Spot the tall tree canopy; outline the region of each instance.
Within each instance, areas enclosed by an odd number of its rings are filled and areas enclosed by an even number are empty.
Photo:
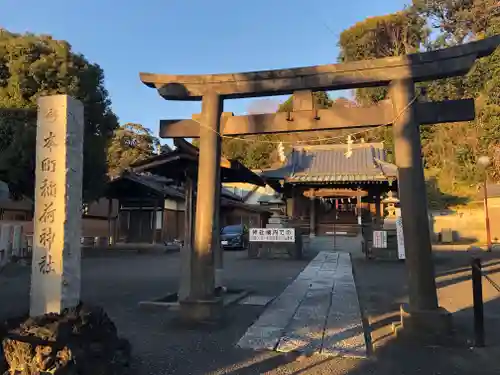
[[[494,29],[499,27],[497,18],[500,12],[500,5],[497,0],[413,0],[413,10],[425,17],[433,27],[441,31],[436,41],[439,46],[446,46],[463,43],[469,39],[481,38],[488,34],[494,33]]]
[[[136,162],[146,159],[158,153],[160,149],[160,143],[158,139],[152,135],[151,131],[139,124],[132,123],[128,123],[121,126],[115,130],[108,149],[108,173],[111,178],[119,175],[131,165]]]
[[[35,129],[36,123],[34,116],[29,112],[14,112],[1,109],[21,109],[36,110],[37,97],[54,94],[67,94],[82,101],[84,105],[84,182],[83,193],[86,200],[98,197],[106,180],[107,165],[106,160],[106,150],[109,139],[118,125],[117,117],[112,111],[109,96],[104,86],[104,74],[99,65],[91,63],[82,55],[73,52],[69,43],[57,40],[45,35],[16,34],[0,28],[0,178],[8,183],[13,193],[33,197],[34,188]]]
[[[340,48],[339,61],[345,62],[405,55],[409,53],[418,52],[426,42],[429,31],[426,25],[426,20],[411,8],[406,10],[382,16],[370,17],[341,32],[338,44]],[[363,104],[368,104],[385,99],[387,92],[387,87],[377,87],[375,88],[364,88],[356,90],[356,99]]]
[[[492,55],[477,62],[472,70],[467,76],[422,83],[417,89],[424,88],[428,100],[443,100],[447,99],[476,98],[476,120],[469,123],[432,125],[423,127],[421,132],[426,172],[444,193],[460,195],[471,194],[479,179],[481,173],[476,164],[477,159],[480,155],[487,154],[493,158],[493,167],[489,169],[490,175],[495,181],[500,181],[500,50]],[[353,26],[342,33],[339,43],[341,49],[340,60],[350,61],[400,55],[419,50],[427,50],[452,46],[500,33],[500,6],[497,0],[414,0],[412,6],[399,13],[368,19]],[[387,89],[383,88],[356,90],[356,98],[361,103],[372,103],[386,98]],[[372,137],[382,139],[388,143],[392,142],[390,129],[380,129],[372,132]],[[430,34],[427,25],[434,29],[434,33]]]

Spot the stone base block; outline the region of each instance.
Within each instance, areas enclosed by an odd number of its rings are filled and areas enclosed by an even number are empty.
[[[452,314],[445,309],[441,307],[435,310],[423,310],[415,311],[410,309],[408,304],[402,304],[400,308],[401,320],[398,324],[393,324],[393,332],[398,336],[409,336],[422,339],[427,341],[430,340],[436,342],[446,340],[451,337],[453,333]]]
[[[101,308],[82,305],[66,310],[60,314],[46,314],[41,317],[21,319],[14,321],[4,328],[3,351],[9,374],[21,373],[25,375],[52,374],[84,375],[125,374],[129,373],[130,354],[130,346],[127,340],[119,338],[114,324]]]
[[[170,293],[165,296],[152,300],[139,302],[139,306],[142,308],[159,308],[168,309],[172,310],[179,311],[180,307],[178,293],[174,292],[175,293]],[[214,293],[216,297],[220,297],[222,299],[223,307],[228,307],[238,302],[244,298],[249,295],[249,291],[241,289],[229,289],[225,287],[220,287],[215,289]]]
[[[183,322],[188,324],[207,323],[219,323],[223,318],[223,299],[219,297],[215,297],[213,300],[188,300],[188,299],[179,301],[180,307],[180,317]]]

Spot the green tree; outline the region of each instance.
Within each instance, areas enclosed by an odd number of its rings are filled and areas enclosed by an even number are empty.
[[[22,111],[2,110],[0,107],[0,179],[8,183],[10,192],[14,199],[20,198],[24,195],[28,196],[32,196],[34,188],[34,172],[35,166],[34,151],[36,147],[36,111],[32,111],[20,110]]]
[[[500,139],[498,135],[500,130],[500,52],[498,49],[492,56],[477,61],[470,73],[464,77],[459,77],[435,81],[427,85],[429,99],[434,100],[476,98],[476,120],[469,123],[433,126],[433,136],[423,142],[427,168],[438,170],[439,182],[445,190],[463,190],[465,186],[475,186],[481,177],[476,164],[477,157],[486,154],[493,158],[493,165],[489,172],[493,181],[500,181]],[[414,0],[415,9],[427,17],[429,21],[439,32],[433,47],[445,47],[464,43],[500,33],[500,4],[495,0],[434,0],[428,1]]]
[[[340,36],[338,44],[340,48],[339,61],[348,62],[398,56],[420,51],[426,43],[429,32],[425,18],[411,7],[402,11],[386,15],[368,18],[343,31]],[[388,91],[386,87],[374,87],[372,88],[362,88],[355,90],[356,101],[362,105],[369,105],[387,98]],[[366,141],[375,142],[384,142],[386,148],[392,153],[393,147],[393,140],[391,128],[384,127],[372,130],[363,135]]]
[[[230,138],[223,138],[222,143],[222,151],[225,156],[229,158],[238,160],[250,168],[269,168],[279,164],[279,159],[277,149],[279,142],[282,141],[286,144],[285,150],[289,149],[289,142],[299,141],[303,141],[307,139],[316,139],[327,136],[322,132],[308,132],[306,133],[292,133],[257,135],[242,137],[245,140]],[[331,107],[332,101],[325,91],[313,92],[315,108],[321,109]],[[293,100],[291,95],[288,99],[279,106],[278,112],[289,112],[293,111]]]
[[[500,51],[497,50],[492,56],[479,60],[467,76],[420,83],[416,90],[425,89],[427,100],[438,100],[472,98],[476,98],[476,121],[456,124],[438,124],[421,128],[423,151],[427,176],[434,179],[433,196],[437,193],[451,195],[470,194],[477,183],[480,175],[476,162],[479,155],[488,154],[493,160],[493,165],[490,169],[490,177],[496,181],[500,180],[500,88]],[[351,61],[400,55],[415,51],[449,47],[500,33],[500,6],[497,0],[414,0],[411,7],[395,14],[367,19],[344,31],[338,44],[341,48],[340,61]],[[366,104],[386,98],[387,92],[386,88],[369,88],[355,91],[358,102]],[[389,147],[392,141],[390,128],[383,128],[372,132],[367,138],[371,140],[384,140]],[[426,25],[430,25],[435,30],[431,37]],[[440,199],[442,203],[451,199]]]
[[[493,29],[498,27],[497,18],[500,13],[500,5],[497,0],[413,0],[413,10],[426,17],[430,24],[441,32],[436,40],[438,46],[446,46],[460,44],[470,39],[481,38],[488,34],[492,35]]]
[[[132,123],[128,123],[115,130],[108,148],[108,154],[107,158],[108,164],[108,173],[111,178],[119,175],[133,164],[139,161],[144,160],[158,153],[160,149],[160,141],[153,135],[151,131],[139,124]]]
[[[91,63],[82,55],[73,52],[69,42],[56,40],[47,35],[21,34],[11,33],[4,29],[0,29],[0,113],[0,133],[2,137],[0,144],[0,178],[7,182],[15,195],[25,195],[33,198],[34,190],[35,130],[36,121],[29,111],[25,115],[21,114],[14,115],[10,109],[24,109],[35,111],[37,98],[44,95],[67,94],[83,102],[85,123],[84,136],[84,180],[83,193],[86,200],[98,197],[102,191],[107,178],[106,150],[109,139],[118,125],[117,117],[112,111],[109,96],[104,86],[104,74],[99,65]]]
[[[348,62],[404,55],[409,53],[418,52],[426,42],[429,31],[426,25],[426,19],[411,8],[406,10],[382,16],[370,17],[341,32],[338,44],[340,48],[339,62]],[[360,104],[370,104],[385,99],[387,94],[387,88],[383,87],[365,88],[356,90],[356,98]]]

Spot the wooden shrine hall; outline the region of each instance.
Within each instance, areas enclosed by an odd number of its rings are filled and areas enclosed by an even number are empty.
[[[381,222],[381,196],[388,192],[397,190],[397,167],[387,161],[387,154],[382,143],[359,143],[350,145],[340,144],[309,146],[294,146],[281,168],[263,171],[262,175],[273,187],[283,194],[286,201],[286,214],[290,219],[293,226],[301,228],[303,233],[308,233],[312,236],[333,234],[335,225],[350,233],[358,233],[361,223]]]

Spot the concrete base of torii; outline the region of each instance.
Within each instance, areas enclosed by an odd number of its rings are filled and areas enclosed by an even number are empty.
[[[219,297],[208,300],[196,300],[192,301],[188,299],[179,301],[180,309],[180,317],[183,322],[187,324],[191,324],[216,323],[222,320],[224,311],[223,299]]]
[[[453,334],[453,323],[452,314],[440,306],[438,309],[428,310],[411,311],[408,304],[402,304],[400,308],[401,321],[392,325],[393,333],[398,337],[409,337],[434,342],[434,343],[446,340],[448,338]]]

